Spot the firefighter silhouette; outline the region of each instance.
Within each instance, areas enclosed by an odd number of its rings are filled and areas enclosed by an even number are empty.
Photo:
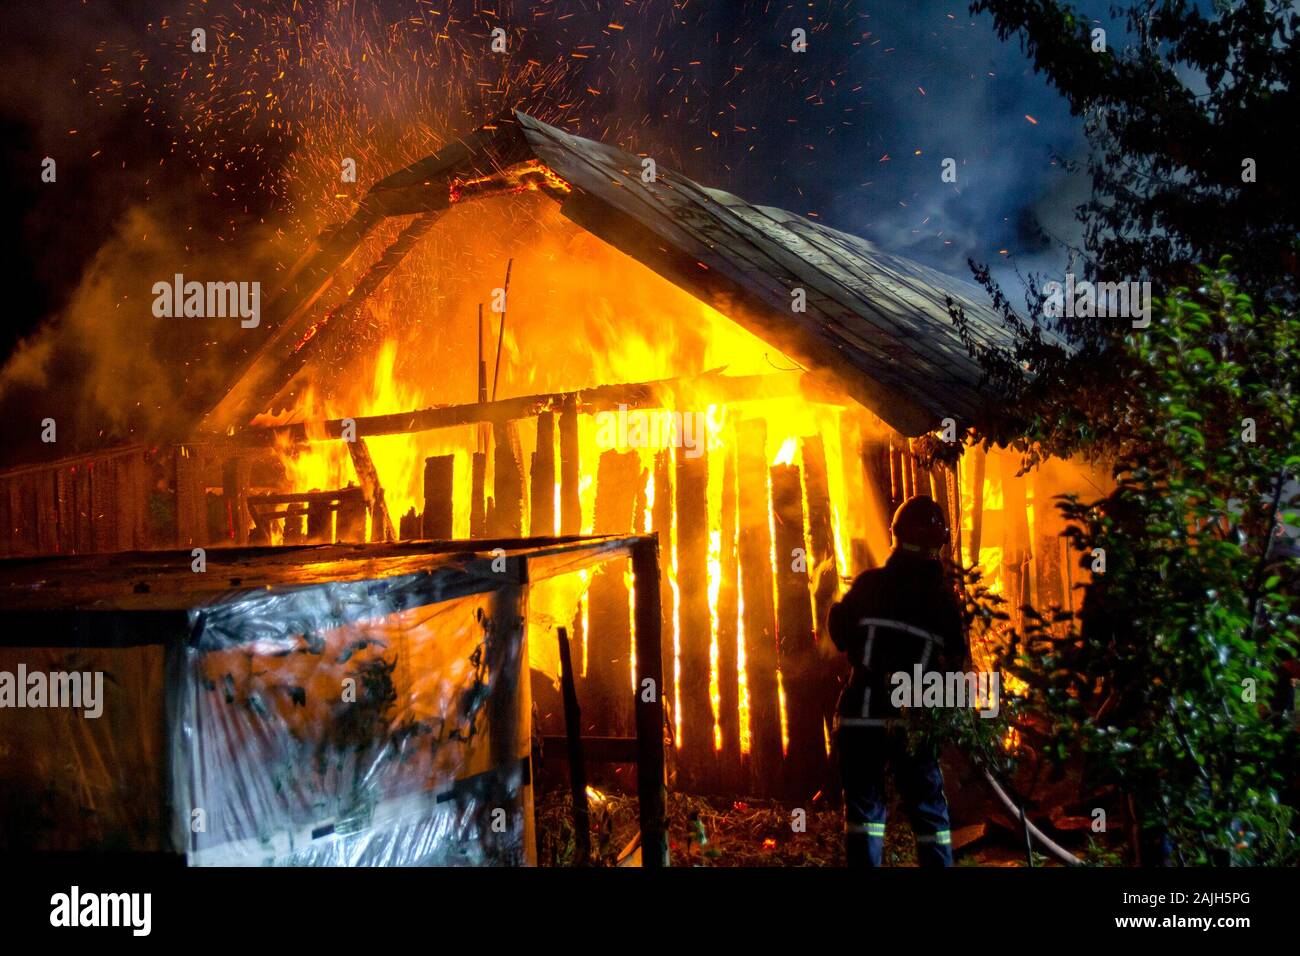
[[[929,497],[916,496],[901,504],[890,523],[895,547],[883,567],[862,572],[829,614],[829,633],[836,647],[848,657],[852,672],[838,703],[836,737],[844,796],[847,864],[877,868],[882,862],[886,820],[885,774],[888,767],[911,820],[917,843],[917,858],[922,867],[952,865],[950,823],[937,750],[933,744],[909,745],[905,715],[890,700],[895,672],[913,673],[918,663],[924,672],[963,669],[969,656],[956,597],[947,584],[939,553],[950,535],[943,509]]]

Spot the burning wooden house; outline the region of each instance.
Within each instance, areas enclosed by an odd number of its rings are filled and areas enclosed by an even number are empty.
[[[954,555],[981,565],[1007,596],[1065,603],[1071,574],[1050,495],[1078,485],[1065,465],[1021,477],[1016,456],[973,449],[956,468],[914,453],[916,439],[950,424],[960,433],[981,411],[980,372],[949,318],[949,302],[963,308],[978,339],[998,343],[1004,332],[974,288],[806,218],[699,185],[653,161],[513,113],[381,180],[283,276],[229,390],[184,442],[122,449],[0,474],[0,550],[11,556],[157,548],[643,534],[658,535],[665,726],[676,785],[709,791],[806,795],[826,787],[836,664],[824,651],[818,623],[842,580],[885,559],[891,511],[912,493],[934,496],[952,517]],[[565,575],[532,589],[528,608],[530,664],[542,674],[558,675],[555,630],[573,635],[578,695],[589,736],[627,738],[638,688],[633,635],[637,605],[626,558]],[[541,731],[557,733],[559,716],[540,704]]]

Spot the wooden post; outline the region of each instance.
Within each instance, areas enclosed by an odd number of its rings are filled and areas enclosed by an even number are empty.
[[[536,450],[533,456],[530,479],[530,509],[529,532],[531,536],[552,536],[555,532],[555,496],[556,474],[555,445],[555,414],[549,411],[537,416]]]
[[[771,478],[779,651],[779,667],[784,690],[788,743],[786,791],[791,797],[802,799],[811,796],[824,786],[825,743],[807,562],[808,548],[804,535],[804,511],[800,469],[793,465],[775,465],[771,470]]]
[[[724,451],[723,472],[720,505],[721,580],[718,601],[718,642],[719,726],[721,737],[721,750],[718,757],[720,769],[720,785],[736,791],[743,786],[741,760],[739,698],[739,563],[737,547],[737,467],[734,440],[728,442]]]
[[[713,717],[709,690],[712,620],[709,602],[708,559],[709,551],[708,492],[708,457],[704,454],[691,458],[679,449],[676,465],[675,497],[678,520],[676,551],[677,576],[680,605],[678,616],[678,633],[680,672],[681,734],[678,765],[689,787],[712,786],[716,779],[716,763],[713,742]]]
[[[636,729],[638,760],[638,790],[643,868],[662,868],[669,864],[666,816],[666,794],[664,778],[664,714],[662,692],[663,663],[661,653],[659,590],[659,562],[657,542],[653,538],[639,540],[632,548],[632,566],[635,597]]]
[[[448,540],[453,538],[453,508],[455,461],[455,455],[429,456],[425,460],[423,479],[423,514],[421,520],[420,537],[433,540]]]
[[[743,421],[738,428],[739,533],[738,538],[741,590],[744,609],[744,634],[747,683],[750,701],[751,755],[757,793],[773,793],[780,778],[783,759],[777,669],[778,660],[771,560],[765,421],[758,419]]]
[[[470,533],[471,538],[487,538],[487,519],[485,503],[486,465],[487,458],[486,452],[475,452],[472,457],[471,478]]]
[[[575,838],[575,858],[578,866],[587,866],[590,862],[590,821],[588,800],[586,790],[586,776],[582,737],[581,713],[578,700],[567,632],[566,627],[558,627],[558,635],[562,690],[571,791],[572,813]]]
[[[523,522],[524,481],[517,429],[515,422],[509,422],[493,429],[494,447],[494,505],[493,520],[488,522],[490,536],[516,538],[522,536]]]
[[[582,521],[580,494],[580,454],[577,407],[575,401],[571,397],[562,405],[559,422],[561,466],[560,527],[561,535],[576,535],[581,533]]]

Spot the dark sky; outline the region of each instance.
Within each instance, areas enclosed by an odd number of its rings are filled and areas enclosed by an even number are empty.
[[[1005,279],[1017,268],[1061,270],[1065,256],[1042,235],[1076,239],[1071,210],[1085,195],[1083,175],[1064,171],[1058,158],[1086,159],[1080,123],[1042,77],[1033,75],[1016,42],[999,42],[987,17],[972,18],[963,2],[876,0],[801,3],[638,0],[468,3],[454,0],[319,1],[331,13],[305,32],[354,38],[343,68],[310,50],[278,76],[251,63],[273,64],[286,21],[303,35],[291,2],[254,3],[269,19],[251,21],[233,2],[44,2],[8,6],[0,16],[0,168],[5,178],[3,217],[15,252],[5,258],[8,298],[0,354],[39,341],[76,295],[95,256],[131,228],[130,211],[144,207],[182,236],[187,252],[235,248],[257,222],[281,219],[301,166],[289,161],[301,144],[248,108],[273,88],[286,115],[308,127],[315,111],[357,109],[360,129],[418,127],[447,102],[430,140],[471,127],[497,109],[517,104],[570,130],[653,155],[706,184],[808,215],[964,279],[969,258],[995,264]],[[395,81],[376,75],[386,56],[375,44],[396,23],[416,49],[388,59],[416,63]],[[64,341],[46,361],[50,379],[76,380],[88,358]],[[207,23],[221,50],[214,68],[187,50],[190,27]],[[511,36],[511,64],[479,54],[493,25],[503,25]],[[531,60],[537,65],[526,81],[511,85],[500,78]],[[59,160],[57,185],[39,181],[44,156]],[[22,393],[0,376],[0,413]],[[423,60],[417,48],[424,42],[462,51]],[[951,156],[959,165],[956,185],[941,182],[941,162]],[[789,51],[794,28],[808,30],[808,52]],[[217,88],[210,115],[195,107]]]

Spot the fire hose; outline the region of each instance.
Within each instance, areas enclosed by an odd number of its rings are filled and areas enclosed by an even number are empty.
[[[1007,810],[1020,818],[1027,833],[1037,840],[1042,847],[1062,862],[1070,866],[1083,866],[1083,861],[1049,838],[1029,820],[1022,806],[1012,799],[989,771],[981,767],[981,771],[994,793]]]

